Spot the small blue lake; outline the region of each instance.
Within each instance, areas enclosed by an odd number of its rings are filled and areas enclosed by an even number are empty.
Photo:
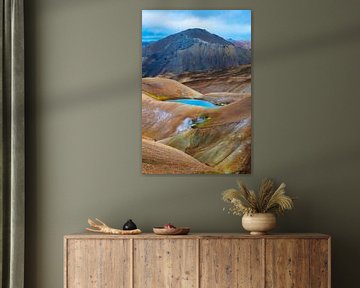
[[[176,102],[185,104],[189,105],[200,106],[206,108],[217,108],[220,106],[215,105],[212,103],[204,100],[194,99],[178,99],[174,100],[167,100],[167,102]]]

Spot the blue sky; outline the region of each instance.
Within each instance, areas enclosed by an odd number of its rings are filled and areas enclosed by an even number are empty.
[[[231,38],[235,40],[251,40],[251,10],[142,10],[142,42],[152,41],[156,41],[172,34],[191,28],[201,28],[227,39]]]

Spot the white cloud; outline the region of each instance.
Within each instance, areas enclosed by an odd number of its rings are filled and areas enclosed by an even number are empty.
[[[229,19],[220,15],[219,16],[199,17],[185,11],[178,12],[174,11],[158,11],[144,10],[142,15],[143,19],[142,18],[143,27],[158,33],[166,31],[173,33],[179,32],[191,28],[200,28],[205,29],[212,33],[217,34],[225,38],[233,37],[235,35],[241,36],[242,35],[251,35],[251,25],[243,23],[236,23],[233,18],[230,24]]]

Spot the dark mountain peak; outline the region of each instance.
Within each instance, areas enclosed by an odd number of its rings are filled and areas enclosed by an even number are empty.
[[[209,33],[206,29],[198,28],[191,28],[187,29],[179,33],[201,33],[206,32],[204,33]]]
[[[232,43],[219,36],[206,31],[205,29],[193,28],[176,33],[148,45],[143,45],[142,52],[142,65],[144,77],[154,76],[168,73],[179,74],[186,72],[191,72],[217,70],[221,70],[226,68],[235,67],[242,64],[249,64],[251,59],[250,51],[242,48],[237,47]]]
[[[173,35],[173,36],[178,37],[184,37],[196,39],[199,39],[203,41],[211,43],[215,43],[225,45],[232,45],[232,43],[215,34],[213,34],[209,32],[205,29],[197,28],[192,28],[180,32]]]

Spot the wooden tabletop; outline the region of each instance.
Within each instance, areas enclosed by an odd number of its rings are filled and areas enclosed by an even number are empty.
[[[217,238],[228,239],[252,238],[257,239],[311,239],[328,239],[331,237],[329,235],[317,233],[297,233],[277,234],[277,233],[262,235],[252,235],[244,233],[190,233],[187,235],[157,235],[153,233],[144,233],[136,235],[113,235],[97,233],[83,232],[85,233],[78,233],[66,235],[63,237],[66,239],[131,239],[161,239],[165,238],[167,239],[171,238],[192,239]]]

